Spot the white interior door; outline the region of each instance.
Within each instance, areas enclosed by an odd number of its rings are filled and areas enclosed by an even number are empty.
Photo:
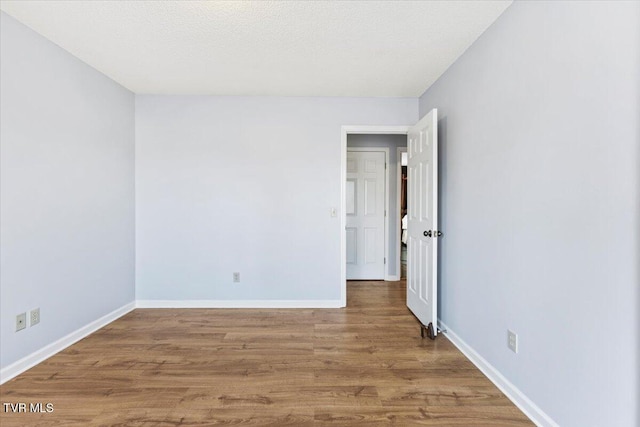
[[[385,165],[386,157],[384,152],[347,151],[347,175],[345,208],[346,206],[346,269],[347,279],[354,280],[383,280],[385,271],[385,211]]]
[[[433,339],[437,334],[437,275],[438,237],[441,233],[437,230],[438,184],[437,110],[433,109],[408,132],[408,193],[407,197],[408,219],[407,231],[408,235],[407,294],[407,305],[424,326],[428,326],[428,335]]]

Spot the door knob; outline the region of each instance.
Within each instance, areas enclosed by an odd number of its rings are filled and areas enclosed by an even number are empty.
[[[426,237],[432,237],[432,231],[430,230],[426,230],[428,231],[424,231],[423,234]]]
[[[435,237],[440,237],[444,234],[440,231],[434,231],[435,235]]]

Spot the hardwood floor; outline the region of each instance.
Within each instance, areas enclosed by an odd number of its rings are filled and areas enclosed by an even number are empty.
[[[534,425],[442,335],[434,341],[421,339],[418,323],[405,306],[405,282],[350,282],[348,286],[348,309],[137,309],[0,387],[0,402],[5,403],[53,403],[52,413],[22,413],[0,412],[0,425],[5,426],[45,425],[166,426],[184,425],[401,426],[421,425],[442,426],[527,426]]]

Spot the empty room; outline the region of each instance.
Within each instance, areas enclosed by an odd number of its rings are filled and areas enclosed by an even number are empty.
[[[0,0],[0,426],[174,426],[179,425],[640,427],[640,1],[212,1]]]

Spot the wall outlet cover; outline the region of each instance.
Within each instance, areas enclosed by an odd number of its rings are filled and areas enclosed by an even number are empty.
[[[508,330],[508,348],[512,350],[514,353],[518,353],[518,335],[514,332],[510,330]]]
[[[25,329],[27,325],[26,322],[26,313],[21,313],[16,316],[16,332]]]
[[[40,321],[40,310],[41,309],[37,308],[30,311],[30,326],[33,326],[39,323]]]

